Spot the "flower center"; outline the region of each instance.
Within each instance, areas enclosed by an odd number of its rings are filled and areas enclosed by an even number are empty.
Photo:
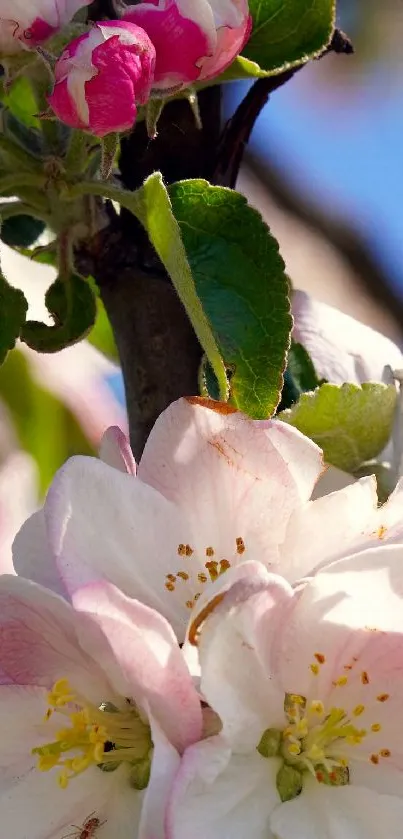
[[[375,734],[381,730],[380,723],[372,723],[369,731],[356,725],[357,718],[364,712],[364,705],[357,705],[350,715],[343,707],[331,707],[327,711],[320,700],[313,700],[308,703],[305,697],[297,694],[285,694],[284,708],[287,724],[283,730],[266,729],[256,749],[264,757],[281,757],[282,765],[277,774],[277,788],[282,801],[291,800],[301,793],[303,786],[303,775],[309,771],[319,783],[335,786],[347,785],[350,781],[348,759],[350,748],[361,744],[370,732]],[[369,756],[372,763],[379,763],[379,756],[388,757],[391,753],[386,749],[381,749],[380,753]]]
[[[113,771],[124,762],[130,766],[130,783],[137,789],[143,789],[148,785],[153,746],[149,724],[142,719],[136,706],[127,701],[127,710],[122,711],[110,703],[103,703],[98,707],[83,699],[70,685],[67,679],[60,679],[53,687],[48,696],[49,705],[44,720],[48,720],[55,714],[59,714],[63,719],[64,724],[57,733],[54,741],[34,748],[31,753],[38,756],[37,768],[43,772],[59,767],[58,780],[60,788],[66,788],[71,779],[79,775],[89,767],[95,765],[104,771]]]
[[[182,558],[184,564],[177,572],[166,574],[165,587],[168,592],[180,594],[183,598],[187,609],[192,609],[199,598],[205,585],[214,581],[228,570],[232,563],[227,559],[217,557],[215,548],[211,546],[205,547],[203,559],[191,545],[182,543],[177,547],[178,556]],[[246,548],[242,537],[237,537],[235,541],[235,554],[239,557],[245,552]]]

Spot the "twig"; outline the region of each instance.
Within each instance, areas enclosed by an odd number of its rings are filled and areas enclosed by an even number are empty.
[[[236,182],[246,146],[249,140],[256,121],[271,95],[294,77],[297,72],[301,71],[307,64],[303,64],[277,75],[259,79],[254,83],[249,91],[238,107],[234,115],[227,123],[222,134],[218,150],[216,166],[213,179],[215,183],[233,188],[235,187]],[[341,30],[336,29],[328,46],[319,58],[331,52],[342,54],[350,54],[354,51],[351,41]]]

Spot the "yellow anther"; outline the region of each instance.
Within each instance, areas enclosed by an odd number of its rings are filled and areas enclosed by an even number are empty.
[[[348,680],[348,676],[344,675],[333,681],[333,685],[336,687],[339,686],[344,686],[347,684]]]
[[[288,750],[291,755],[296,756],[300,754],[301,752],[301,745],[296,743],[292,743],[288,745]]]
[[[365,707],[363,704],[359,704],[354,708],[353,713],[354,716],[359,716],[365,711]]]
[[[310,666],[310,668],[312,672],[314,675],[318,675],[319,671],[319,665],[314,663],[313,662]]]
[[[66,789],[68,785],[69,781],[69,780],[68,776],[66,772],[63,772],[59,774],[57,779],[59,787],[62,789]]]
[[[379,723],[375,723],[371,725],[371,731],[375,733],[380,731],[381,730],[381,726]]]
[[[325,713],[325,709],[323,704],[324,703],[319,700],[313,700],[310,704],[310,710],[311,712],[319,715],[323,715]]]

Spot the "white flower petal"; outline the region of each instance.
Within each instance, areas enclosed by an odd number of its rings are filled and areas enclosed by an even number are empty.
[[[14,569],[18,575],[45,587],[62,596],[66,597],[67,593],[61,579],[53,556],[50,549],[45,518],[43,509],[40,509],[26,520],[15,537],[12,548]]]
[[[233,755],[221,737],[215,737],[191,747],[185,753],[173,790],[168,813],[168,839],[245,839],[246,835],[254,839],[272,839],[269,827],[269,815],[278,802],[278,795],[275,785],[275,777],[279,761],[263,759],[257,752],[248,756]]]
[[[394,369],[403,367],[403,356],[397,346],[390,340],[376,331],[334,308],[311,298],[303,291],[297,290],[293,292],[292,307],[294,318],[293,338],[307,349],[313,361],[318,376],[334,383],[352,382],[358,384],[369,381],[382,381],[384,366],[389,365]]]
[[[127,594],[140,600],[163,613],[179,632],[183,633],[187,612],[184,602],[181,611],[175,598],[170,597],[165,586],[167,573],[179,570],[178,543],[188,541],[186,526],[175,506],[152,488],[136,478],[122,473],[93,458],[76,457],[72,459],[59,471],[48,494],[45,509],[50,541],[61,577],[70,595],[79,587],[103,579],[107,579]]]
[[[403,806],[403,798],[375,794],[369,790],[352,786],[332,787],[316,783],[313,779],[307,778],[303,791],[299,797],[276,808],[271,817],[270,822],[273,833],[280,839],[340,839],[400,839],[402,834]]]
[[[276,626],[291,601],[291,592],[281,578],[276,579],[268,574],[266,581],[259,581],[255,594],[247,579],[236,583],[225,598],[210,615],[200,630],[199,653],[201,668],[201,691],[211,706],[221,717],[223,724],[223,734],[237,752],[250,752],[256,748],[265,729],[269,727],[282,727],[284,720],[284,693],[271,681],[265,665],[271,654],[270,649],[276,638]],[[264,657],[260,654],[263,646]],[[270,636],[267,631],[268,624]]]
[[[378,518],[376,484],[376,479],[372,476],[363,478],[350,486],[304,505],[296,508],[289,521],[285,538],[281,549],[282,559],[280,570],[288,579],[294,580],[312,571],[318,565],[330,562],[338,557],[354,552],[356,546],[365,540],[365,548],[377,545],[376,533],[378,526]]]

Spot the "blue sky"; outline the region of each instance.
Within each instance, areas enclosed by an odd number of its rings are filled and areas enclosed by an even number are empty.
[[[366,235],[379,254],[387,263],[394,281],[403,289],[403,89],[381,84],[380,73],[367,78],[367,86],[358,103],[356,97],[335,113],[330,109],[316,108],[314,101],[299,97],[299,87],[303,81],[301,75],[275,96],[256,126],[253,141],[255,148],[263,152],[269,132],[271,153],[286,164],[288,173],[299,180],[318,201],[332,202],[332,206],[351,219]]]
[[[305,75],[320,73],[320,61],[306,68],[287,85],[275,94],[257,122],[251,142],[252,148],[264,154],[266,146],[270,145],[270,154],[279,166],[286,167],[287,176],[296,180],[319,202],[330,202],[334,211],[339,212],[359,227],[390,271],[391,281],[403,291],[403,88],[394,82],[391,68],[358,69],[354,59],[338,57],[340,61],[351,61],[351,68],[354,78],[344,97],[342,90],[338,90],[336,97],[326,97],[324,87],[316,94],[315,87]],[[347,72],[344,76],[344,84],[349,85]]]

